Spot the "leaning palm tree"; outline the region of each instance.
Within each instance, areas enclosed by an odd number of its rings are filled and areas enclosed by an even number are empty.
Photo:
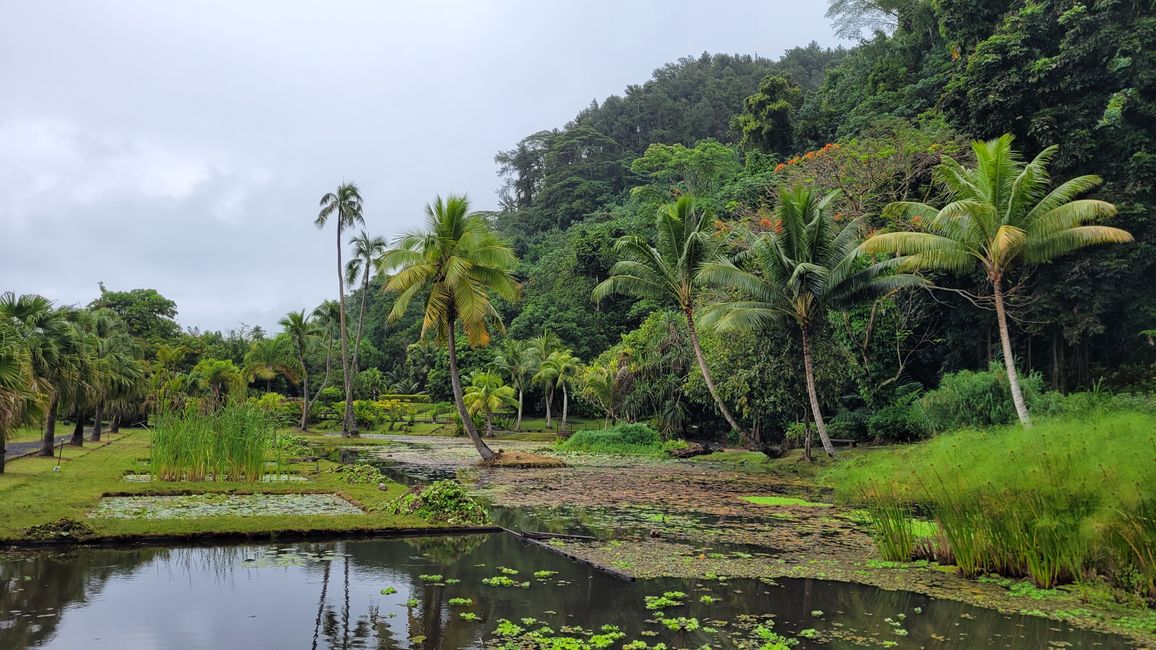
[[[357,186],[353,183],[342,183],[336,191],[324,194],[319,203],[321,208],[314,222],[319,229],[323,228],[332,216],[335,220],[337,233],[337,261],[339,285],[339,327],[341,358],[344,377],[345,399],[345,408],[343,420],[343,437],[357,436],[353,410],[353,388],[349,357],[346,324],[345,291],[345,271],[342,261],[342,237],[344,230],[358,224],[365,225],[362,213],[363,203]]]
[[[834,457],[835,451],[828,435],[816,388],[811,336],[829,310],[845,308],[859,301],[903,287],[923,284],[919,276],[895,272],[904,259],[898,258],[875,262],[865,259],[857,250],[865,233],[862,219],[839,223],[832,218],[829,206],[836,192],[819,197],[809,187],[800,186],[779,191],[776,228],[754,239],[749,249],[740,253],[736,261],[721,260],[705,265],[699,278],[711,286],[729,290],[738,295],[736,300],[713,305],[704,310],[703,324],[724,331],[755,331],[784,320],[793,321],[800,331],[807,390],[812,414],[826,453]]]
[[[972,143],[977,165],[971,169],[946,156],[933,171],[933,180],[946,194],[948,203],[939,209],[923,203],[900,202],[889,205],[884,214],[908,218],[921,226],[921,231],[883,233],[870,238],[863,245],[864,252],[908,255],[910,269],[938,269],[961,272],[982,266],[992,289],[1005,366],[1014,405],[1021,423],[1029,427],[1030,418],[1016,370],[1006,316],[1004,285],[1010,271],[1018,263],[1045,263],[1074,250],[1098,244],[1132,242],[1132,236],[1124,230],[1095,224],[1100,220],[1115,215],[1115,206],[1104,201],[1076,198],[1100,185],[1101,179],[1093,174],[1074,178],[1052,188],[1047,168],[1058,147],[1050,146],[1026,164],[1012,147],[1013,136],[1007,134],[997,139]]]
[[[350,243],[353,247],[353,256],[346,265],[346,282],[350,285],[355,284],[360,276],[361,280],[361,300],[356,327],[353,338],[353,350],[351,362],[351,376],[357,377],[359,370],[358,361],[363,331],[363,326],[367,305],[371,277],[378,260],[387,248],[387,243],[383,237],[371,237],[363,231],[358,235],[351,239]]]
[[[494,359],[491,364],[491,368],[506,378],[517,392],[518,405],[514,431],[518,433],[522,421],[524,401],[524,394],[530,372],[534,362],[530,345],[526,342],[507,338],[502,340],[495,350]]]
[[[469,213],[468,198],[451,195],[443,200],[440,196],[426,208],[427,228],[402,235],[382,257],[381,269],[394,271],[386,284],[386,289],[399,294],[387,318],[393,322],[405,313],[414,296],[423,290],[427,291],[421,337],[431,336],[438,342],[447,346],[451,381],[455,404],[466,431],[484,460],[494,459],[495,455],[479,435],[465,407],[456,347],[457,326],[461,326],[470,345],[478,348],[489,344],[491,327],[501,328],[501,321],[490,299],[491,293],[512,301],[518,295],[518,285],[512,274],[517,261],[513,250],[496,237],[482,218]]]
[[[504,384],[501,377],[493,373],[479,372],[472,375],[470,385],[465,388],[464,399],[468,413],[472,416],[482,416],[484,420],[486,437],[493,437],[493,415],[504,407],[514,407],[517,403],[514,387]]]
[[[317,397],[327,384],[331,366],[332,337],[328,335],[324,377],[313,398],[310,398],[308,367],[306,361],[306,355],[312,350],[324,330],[303,310],[295,312],[290,312],[278,322],[290,340],[297,358],[296,371],[300,379],[301,393],[301,416],[299,427],[302,431],[307,431],[310,410]]]
[[[612,294],[627,294],[664,302],[673,301],[686,317],[690,338],[701,374],[708,389],[720,412],[731,427],[751,443],[757,442],[739,424],[720,396],[708,367],[695,324],[695,283],[701,268],[713,257],[715,248],[710,230],[711,222],[705,211],[696,209],[693,197],[685,194],[676,203],[665,206],[658,211],[656,222],[657,239],[652,247],[645,238],[632,235],[624,236],[617,241],[614,248],[620,259],[612,268],[610,277],[594,288],[593,298],[597,303]]]

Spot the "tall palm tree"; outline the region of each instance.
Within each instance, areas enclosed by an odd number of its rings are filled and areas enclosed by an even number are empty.
[[[519,432],[523,414],[524,394],[530,371],[534,364],[531,347],[527,342],[507,338],[502,340],[495,350],[494,360],[491,364],[491,368],[506,378],[517,392],[518,399],[517,414],[514,430]]]
[[[337,264],[339,284],[339,327],[341,358],[344,377],[345,399],[345,408],[343,420],[343,437],[357,436],[353,410],[353,389],[347,338],[345,298],[345,271],[342,261],[342,236],[345,229],[358,225],[365,226],[362,211],[363,203],[358,187],[353,183],[342,183],[335,191],[323,195],[319,203],[320,210],[314,222],[319,229],[323,229],[332,216],[336,222],[337,238]]]
[[[700,276],[706,284],[730,290],[739,295],[738,300],[711,305],[704,312],[703,323],[723,331],[753,331],[784,320],[794,321],[801,334],[807,389],[812,415],[827,455],[833,456],[835,451],[828,435],[816,388],[811,336],[829,310],[845,308],[859,301],[903,287],[923,284],[918,276],[895,272],[903,258],[873,262],[860,255],[858,249],[865,232],[862,219],[839,223],[832,218],[829,206],[836,192],[819,197],[807,186],[780,189],[776,211],[778,222],[775,229],[756,238],[748,249],[739,255],[737,261],[721,260],[705,265]]]
[[[301,402],[302,412],[299,426],[302,431],[307,431],[309,413],[312,404],[309,394],[309,374],[305,356],[313,348],[323,329],[307,315],[304,310],[294,312],[290,312],[278,322],[291,342],[297,358],[297,370],[301,386]],[[326,368],[325,379],[317,390],[318,395],[327,382],[331,361],[332,337],[328,337],[328,346],[325,366]]]
[[[1095,224],[1115,214],[1115,206],[1104,201],[1076,198],[1100,185],[1102,179],[1093,175],[1079,176],[1049,189],[1051,182],[1047,169],[1058,148],[1049,146],[1028,163],[1012,148],[1013,136],[1007,134],[997,139],[972,143],[977,165],[969,169],[946,155],[933,171],[933,181],[946,193],[948,202],[941,208],[914,202],[893,203],[887,207],[884,214],[908,218],[922,227],[920,231],[878,234],[864,243],[862,250],[873,253],[896,253],[909,256],[910,269],[936,269],[963,272],[981,265],[992,288],[1005,365],[1014,404],[1021,424],[1029,427],[1031,422],[1015,365],[1006,315],[1004,287],[1009,271],[1018,263],[1045,263],[1074,250],[1098,244],[1132,242],[1132,236],[1124,230]]]
[[[555,368],[557,386],[561,388],[563,396],[561,426],[566,427],[568,414],[568,387],[575,379],[581,367],[580,360],[572,354],[570,350],[561,350],[552,354],[548,360],[549,364]]]
[[[502,382],[501,377],[494,373],[478,372],[472,375],[470,385],[465,388],[464,399],[468,413],[472,416],[483,415],[485,426],[485,434],[488,438],[493,436],[493,414],[505,407],[514,407],[517,403],[514,388]]]
[[[91,331],[94,339],[91,387],[94,412],[94,424],[89,439],[97,443],[101,440],[103,420],[108,402],[135,392],[143,382],[144,374],[138,358],[137,348],[119,316],[110,309],[98,309],[92,312]]]
[[[350,243],[353,247],[353,256],[346,265],[346,281],[349,285],[353,285],[361,275],[361,300],[356,328],[353,340],[353,350],[351,364],[351,375],[356,378],[359,370],[358,361],[363,331],[363,324],[366,310],[372,272],[375,268],[380,257],[388,247],[384,237],[371,237],[363,230],[359,235],[351,239]]]
[[[552,404],[554,392],[559,383],[559,367],[551,361],[555,353],[551,353],[546,359],[536,364],[534,373],[531,378],[531,384],[542,387],[545,395],[546,411],[546,427],[550,428],[552,424]]]
[[[707,387],[720,412],[731,427],[751,443],[757,442],[739,424],[720,396],[708,367],[695,324],[696,307],[695,298],[697,277],[703,266],[714,256],[715,248],[710,230],[711,221],[705,211],[696,209],[693,197],[685,194],[676,202],[659,209],[656,219],[656,242],[653,246],[643,237],[632,235],[621,237],[613,247],[620,259],[611,269],[610,277],[594,288],[593,298],[597,303],[612,294],[624,294],[666,302],[673,301],[686,317],[690,337],[700,371]]]
[[[482,218],[469,213],[469,201],[463,196],[449,196],[444,200],[439,196],[426,208],[427,228],[402,235],[382,258],[381,269],[394,271],[385,288],[399,294],[387,318],[392,322],[404,314],[414,296],[423,289],[428,291],[423,318],[422,337],[431,336],[439,343],[447,345],[452,388],[455,404],[466,431],[484,460],[494,459],[495,455],[478,434],[465,407],[456,347],[456,328],[461,325],[470,346],[478,348],[489,344],[491,327],[501,328],[500,319],[490,299],[491,292],[507,300],[516,300],[519,287],[512,274],[517,261],[513,250],[496,237]]]

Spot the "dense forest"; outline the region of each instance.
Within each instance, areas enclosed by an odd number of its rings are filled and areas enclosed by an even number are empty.
[[[1132,234],[1130,244],[1082,247],[1047,263],[1020,263],[1001,276],[1012,350],[1029,402],[1049,388],[1062,392],[1092,388],[1142,392],[1156,389],[1156,267],[1156,194],[1156,13],[1151,2],[883,0],[833,3],[832,19],[846,33],[877,29],[852,48],[794,47],[777,60],[708,53],[664,65],[647,81],[585,108],[561,127],[528,135],[495,155],[500,209],[481,218],[515,253],[518,291],[494,300],[493,341],[457,340],[462,377],[476,376],[475,393],[496,377],[524,395],[524,410],[656,423],[666,437],[723,437],[745,431],[755,444],[779,444],[816,410],[827,414],[833,437],[900,440],[925,436],[928,424],[911,422],[904,409],[957,373],[969,371],[1006,383],[992,285],[979,265],[966,271],[926,269],[924,288],[895,289],[809,317],[810,344],[791,319],[767,327],[701,328],[701,347],[715,385],[705,383],[682,305],[670,294],[597,290],[622,260],[621,237],[662,238],[655,227],[670,210],[688,209],[720,258],[760,254],[754,236],[789,229],[792,188],[809,187],[799,206],[823,195],[834,222],[862,224],[869,235],[921,230],[920,214],[884,208],[901,201],[941,205],[951,196],[935,171],[946,156],[969,168],[983,164],[969,142],[1011,136],[1019,167],[1045,153],[1037,175],[1055,182],[1097,174],[1082,196],[1115,205],[1110,225]],[[183,395],[216,400],[229,391],[245,391],[306,427],[314,417],[338,419],[347,392],[357,419],[373,423],[372,405],[419,394],[436,403],[451,400],[447,349],[422,339],[422,309],[395,310],[397,266],[382,262],[391,242],[361,234],[338,269],[350,290],[337,300],[287,315],[280,333],[253,328],[222,333],[180,329],[176,305],[151,289],[107,290],[84,308],[58,307],[32,296],[6,295],[0,351],[8,384],[51,386],[49,404],[17,391],[7,398],[9,423],[36,413],[86,420],[140,418],[158,400]],[[330,199],[340,242],[362,226],[360,201],[337,192]],[[701,304],[731,301],[741,287],[721,281],[697,288]],[[804,351],[814,362],[815,410],[804,386]],[[405,300],[429,297],[417,285]]]

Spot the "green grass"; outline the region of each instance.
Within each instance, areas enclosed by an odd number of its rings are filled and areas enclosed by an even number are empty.
[[[257,481],[265,471],[265,461],[274,445],[276,432],[273,423],[264,412],[254,407],[243,405],[229,405],[217,411],[206,414],[189,411],[162,414],[156,418],[152,437],[151,468],[153,476],[166,480],[181,480],[202,481],[207,479],[222,480],[226,477],[235,480]]]
[[[1156,599],[1156,443],[1156,414],[1126,411],[1040,420],[1028,430],[1015,425],[987,430],[965,430],[940,436],[924,443],[867,454],[832,469],[824,477],[843,499],[860,503],[894,523],[901,515],[882,511],[890,506],[903,514],[918,510],[932,515],[950,558],[966,576],[990,572],[1012,577],[1028,576],[1042,589],[1097,573],[1113,582],[1118,588]],[[877,542],[899,548],[906,546],[907,527],[876,523]]]
[[[619,455],[659,457],[666,455],[661,441],[656,431],[647,425],[639,424],[620,424],[606,429],[579,430],[558,446],[559,451]]]
[[[417,516],[385,514],[380,509],[407,490],[404,486],[387,482],[387,490],[379,490],[376,484],[348,484],[340,473],[329,472],[336,464],[320,461],[320,473],[314,473],[315,463],[292,465],[285,469],[307,475],[309,482],[259,483],[226,481],[202,482],[163,482],[134,483],[121,480],[124,473],[147,471],[151,433],[143,430],[125,430],[111,436],[112,442],[78,448],[65,446],[61,472],[54,472],[55,459],[31,457],[9,462],[5,474],[0,474],[0,502],[4,502],[4,517],[0,517],[0,541],[29,540],[28,527],[53,523],[68,517],[92,526],[91,537],[197,536],[215,534],[273,535],[296,531],[354,531],[396,528],[428,528],[430,524]],[[104,494],[260,493],[337,493],[368,511],[363,515],[333,516],[220,516],[180,520],[89,519],[87,515]]]

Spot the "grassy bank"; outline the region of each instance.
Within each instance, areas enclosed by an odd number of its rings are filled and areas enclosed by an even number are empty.
[[[1126,411],[1047,419],[1026,430],[1018,426],[953,432],[923,443],[874,452],[833,468],[825,476],[843,499],[866,506],[871,513],[876,542],[885,559],[906,560],[919,556],[957,565],[965,576],[995,573],[1011,577],[1028,577],[1040,588],[1075,581],[1106,580],[1124,592],[1151,600],[1156,599],[1156,453],[1156,414]],[[912,518],[916,515],[930,519],[934,527]]]
[[[81,523],[72,536],[77,540],[126,537],[234,535],[273,536],[290,532],[340,532],[398,528],[425,528],[431,525],[417,516],[388,514],[380,509],[405,491],[406,487],[387,481],[385,490],[379,489],[377,483],[350,483],[342,473],[331,472],[336,465],[326,461],[290,465],[286,471],[303,474],[309,481],[263,483],[222,481],[198,482],[132,482],[124,480],[125,473],[148,471],[151,433],[135,429],[111,436],[112,443],[76,448],[66,446],[60,472],[53,471],[57,459],[30,457],[11,462],[0,480],[0,499],[5,505],[5,516],[0,519],[0,542],[52,538],[58,521],[69,519]],[[130,495],[173,495],[192,493],[227,494],[271,494],[336,493],[365,509],[366,515],[239,516],[235,515],[209,516],[192,519],[92,519],[87,516],[105,494]]]

